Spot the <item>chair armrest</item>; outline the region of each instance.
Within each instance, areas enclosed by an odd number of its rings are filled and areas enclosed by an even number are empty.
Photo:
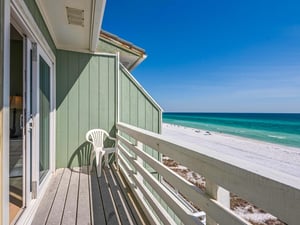
[[[89,137],[90,135],[89,131],[87,134],[86,132],[86,140],[92,144],[93,144],[93,142],[92,139],[91,141]]]
[[[108,137],[109,139],[114,141],[118,140],[116,138],[109,136]]]

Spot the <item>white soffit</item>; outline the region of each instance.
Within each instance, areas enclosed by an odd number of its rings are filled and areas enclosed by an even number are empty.
[[[57,48],[62,49],[87,50],[94,51],[95,47],[93,35],[97,35],[96,38],[98,38],[100,28],[104,11],[105,4],[105,0],[36,0],[51,35],[55,43]]]

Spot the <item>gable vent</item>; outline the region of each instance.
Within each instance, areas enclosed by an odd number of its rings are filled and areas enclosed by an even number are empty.
[[[68,22],[69,24],[76,25],[84,27],[84,10],[74,8],[66,7],[67,16]]]

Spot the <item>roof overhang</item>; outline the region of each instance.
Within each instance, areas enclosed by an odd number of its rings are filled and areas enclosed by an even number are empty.
[[[36,0],[38,6],[44,19],[50,33],[55,44],[58,49],[79,50],[87,50],[95,53],[97,47],[99,34],[102,24],[106,0]]]
[[[123,39],[119,38],[119,37],[108,32],[103,30],[100,32],[99,41],[99,45],[98,43],[97,51],[102,52],[114,53],[119,52],[120,56],[120,61],[126,68],[127,69],[131,71],[132,70],[142,62],[147,56],[145,50]]]

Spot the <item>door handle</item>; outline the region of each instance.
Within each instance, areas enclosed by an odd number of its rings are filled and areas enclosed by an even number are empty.
[[[33,120],[31,116],[28,122],[28,131],[31,131],[33,127]]]

